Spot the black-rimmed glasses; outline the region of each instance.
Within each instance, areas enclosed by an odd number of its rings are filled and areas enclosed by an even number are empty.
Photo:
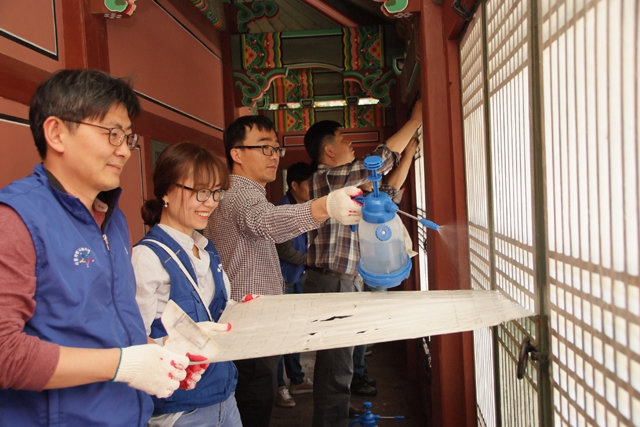
[[[220,189],[213,190],[205,189],[196,190],[196,189],[180,184],[176,183],[175,185],[179,187],[196,193],[196,200],[200,202],[206,202],[211,196],[213,199],[213,201],[221,201],[224,195],[224,190]]]
[[[272,156],[275,152],[280,158],[284,157],[287,148],[280,147],[276,147],[268,145],[241,145],[233,147],[234,148],[243,149],[247,148],[248,149],[261,149],[263,154],[266,156]]]
[[[128,134],[122,129],[117,127],[111,128],[95,124],[80,121],[65,119],[63,118],[64,121],[69,122],[91,126],[103,129],[108,131],[108,140],[111,145],[118,147],[126,140],[129,149],[136,149],[139,135],[134,133]]]

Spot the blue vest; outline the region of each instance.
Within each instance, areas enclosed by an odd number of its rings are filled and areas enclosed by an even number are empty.
[[[283,278],[286,283],[294,284],[299,281],[306,267],[305,265],[297,265],[281,260],[280,263]],[[292,244],[292,247],[302,253],[307,253],[307,233],[305,232],[295,237],[291,240]],[[288,193],[276,204],[278,205],[291,204],[295,204],[295,199]]]
[[[161,414],[192,410],[198,408],[208,406],[225,401],[234,392],[237,381],[237,371],[234,363],[229,361],[210,364],[193,390],[178,389],[168,398],[163,399],[153,398],[155,407],[154,414]],[[198,294],[182,270],[169,254],[161,247],[144,239],[149,238],[163,243],[173,251],[192,277],[193,281],[197,284],[197,278],[189,258],[180,245],[156,224],[149,232],[137,245],[144,245],[150,248],[162,262],[170,277],[170,293],[169,298],[177,304],[196,322],[206,321],[210,320],[204,305]],[[209,253],[210,261],[210,269],[213,275],[215,286],[214,296],[209,306],[209,311],[215,322],[219,319],[225,307],[228,299],[224,284],[221,261],[217,251],[213,244],[209,242],[205,249]],[[151,326],[151,338],[159,338],[165,336],[166,332],[160,320],[156,318]]]
[[[75,197],[58,190],[52,186],[42,165],[37,165],[32,174],[11,184],[0,191],[0,202],[9,205],[19,214],[31,235],[36,255],[36,271],[35,312],[25,326],[25,333],[64,346],[91,348],[110,348],[144,344],[147,340],[141,316],[135,300],[135,279],[130,259],[129,231],[123,214],[115,205],[120,189],[101,194],[102,200],[109,196],[114,200],[101,231],[89,210]],[[0,390],[0,426],[48,425],[145,426],[152,412],[152,401],[148,395],[125,384],[107,381],[80,386],[38,392],[18,390]]]

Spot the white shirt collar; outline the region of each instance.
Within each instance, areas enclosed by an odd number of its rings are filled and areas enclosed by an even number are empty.
[[[209,240],[196,230],[193,231],[192,235],[188,235],[169,226],[164,224],[158,224],[160,228],[164,231],[178,243],[182,247],[186,250],[191,249],[195,244],[200,250],[204,250]]]

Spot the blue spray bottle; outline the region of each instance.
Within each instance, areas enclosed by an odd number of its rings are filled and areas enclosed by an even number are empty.
[[[374,288],[389,288],[397,286],[409,276],[412,265],[410,258],[405,247],[402,222],[396,213],[398,208],[388,194],[379,190],[378,183],[382,177],[377,171],[382,165],[382,159],[378,156],[370,156],[364,159],[365,167],[370,173],[369,179],[373,184],[373,191],[365,197],[361,196],[355,199],[362,203],[362,215],[363,219],[358,226],[358,234],[360,246],[360,259],[358,263],[358,270],[365,283]]]

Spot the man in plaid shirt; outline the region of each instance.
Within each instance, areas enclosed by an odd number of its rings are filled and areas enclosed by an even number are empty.
[[[286,150],[280,146],[271,120],[263,116],[244,116],[233,122],[226,130],[224,136],[225,152],[231,172],[231,186],[210,218],[204,235],[214,242],[231,283],[231,298],[238,301],[251,294],[274,295],[284,294],[284,283],[275,244],[287,241],[298,235],[320,226],[329,218],[345,224],[356,224],[361,218],[360,205],[350,198],[363,192],[355,187],[337,188],[321,197],[301,204],[275,206],[266,199],[266,184],[275,180],[279,162]],[[238,381],[236,389],[236,399],[244,427],[268,427],[276,393],[277,356],[238,361],[235,362],[238,369]]]
[[[357,234],[351,231],[349,227],[330,219],[317,229],[309,232],[309,248],[307,258],[307,276],[304,293],[339,292],[362,292],[363,282],[356,267],[360,256]],[[364,160],[356,160],[351,143],[343,138],[340,124],[333,121],[320,121],[311,126],[305,135],[304,144],[309,155],[318,168],[312,177],[311,197],[323,197],[336,189],[348,186],[359,186],[365,183],[369,174],[364,165]],[[314,372],[314,404],[313,427],[347,426],[348,422],[350,387],[353,371],[353,347],[317,351]],[[392,168],[422,122],[422,104],[420,99],[414,107],[409,120],[384,144],[378,146],[371,154],[380,156],[384,162],[379,173],[385,174]]]

